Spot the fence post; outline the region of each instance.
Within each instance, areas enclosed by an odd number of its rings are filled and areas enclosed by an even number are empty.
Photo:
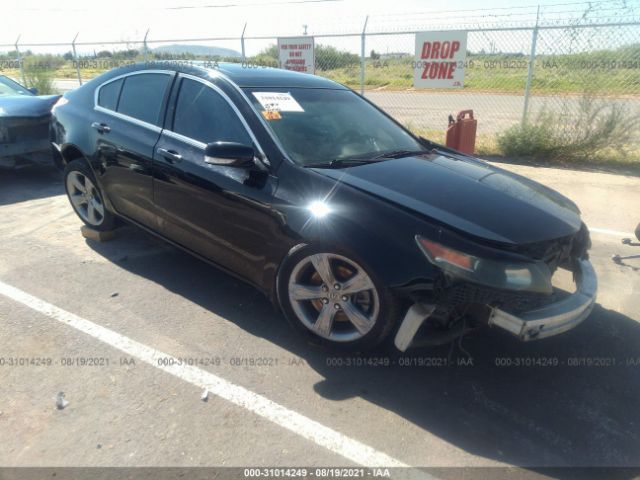
[[[77,56],[75,44],[77,38],[79,34],[79,31],[74,38],[72,42],[72,47],[74,62],[76,67],[76,71],[78,80],[80,86],[82,86],[82,80],[80,72],[79,62]]]
[[[149,31],[149,29],[148,28],[144,36],[143,43],[143,59],[146,64],[147,61],[147,55],[148,51],[147,42],[147,38]]]
[[[368,21],[369,16],[367,14],[364,24],[361,36],[361,41],[360,76],[360,94],[364,97],[364,91],[365,69],[365,45],[366,29]]]
[[[241,48],[242,64],[246,63],[245,46],[245,34],[247,23],[245,22],[242,33],[241,38]]]
[[[523,112],[522,119],[523,126],[527,121],[529,105],[529,99],[535,61],[537,39],[539,27],[539,20],[540,6],[538,6],[535,26],[532,33],[532,40],[531,49],[528,67],[527,78],[525,87]]]
[[[29,87],[26,84],[26,80],[23,66],[23,62],[19,48],[18,44],[21,36],[19,34],[16,40],[15,45],[19,67],[22,83],[25,87]]]

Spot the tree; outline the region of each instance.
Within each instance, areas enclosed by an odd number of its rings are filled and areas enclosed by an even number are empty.
[[[315,50],[316,68],[320,70],[327,70],[331,69],[342,68],[359,64],[359,55],[348,52],[341,51],[332,46],[316,45]]]

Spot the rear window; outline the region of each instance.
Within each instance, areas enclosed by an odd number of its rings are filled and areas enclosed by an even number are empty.
[[[98,104],[100,106],[112,110],[116,110],[121,87],[123,83],[123,79],[119,79],[112,82],[108,83],[101,87],[99,91]]]
[[[170,76],[166,74],[152,73],[146,74],[139,74],[126,77],[124,83],[118,104],[117,111],[123,114],[154,125],[159,125],[160,121],[159,117],[166,89],[169,82]]]

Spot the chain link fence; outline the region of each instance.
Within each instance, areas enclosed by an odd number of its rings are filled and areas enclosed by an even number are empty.
[[[478,121],[477,146],[479,153],[500,153],[500,135],[518,125],[542,123],[553,125],[554,130],[569,137],[589,123],[598,124],[609,109],[617,112],[620,122],[632,123],[627,127],[635,132],[640,114],[640,22],[617,23],[467,28],[467,48],[464,87],[459,89],[418,89],[413,87],[413,65],[415,61],[415,31],[371,32],[366,30],[335,34],[315,34],[315,73],[351,87],[381,107],[413,131],[437,141],[443,141],[449,114],[472,108]],[[240,63],[247,68],[278,67],[277,36],[245,36],[230,38],[144,39],[95,43],[75,41],[70,43],[28,44],[0,44],[0,73],[37,88],[42,93],[69,90],[111,68],[137,61],[197,62],[211,65],[222,61]],[[640,138],[627,136],[620,141],[640,145]]]

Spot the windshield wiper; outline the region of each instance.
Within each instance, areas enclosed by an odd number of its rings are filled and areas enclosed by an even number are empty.
[[[432,153],[432,150],[408,150],[396,150],[384,152],[371,157],[364,157],[362,156],[346,158],[339,158],[326,162],[307,164],[304,167],[317,168],[339,168],[370,163],[380,162],[389,159],[396,158],[400,158],[413,155],[422,155]]]
[[[381,153],[375,156],[370,158],[369,160],[374,161],[384,159],[399,158],[416,155],[421,155],[428,154],[432,153],[432,150],[408,150],[395,150]]]
[[[306,167],[313,168],[340,168],[344,167],[364,164],[378,161],[382,161],[384,159],[357,158],[338,158],[332,160],[328,162],[323,162],[307,164],[303,165]]]

